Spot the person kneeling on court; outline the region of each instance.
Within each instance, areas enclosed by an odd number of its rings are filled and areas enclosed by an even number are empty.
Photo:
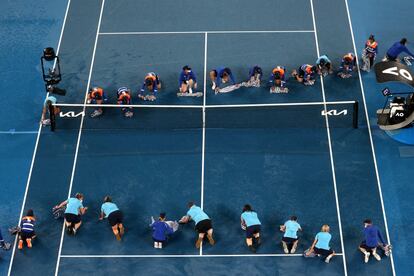
[[[390,249],[390,246],[386,244],[384,240],[378,227],[373,225],[372,221],[370,219],[366,219],[363,223],[364,223],[364,231],[363,229],[364,239],[359,246],[359,250],[364,254],[364,262],[367,263],[371,254],[377,261],[381,261],[381,256],[377,252],[377,248],[380,246],[384,251],[387,256]]]
[[[316,61],[317,73],[325,77],[326,76],[333,73],[332,63],[331,62],[327,55],[321,55]]]
[[[236,85],[231,69],[227,67],[218,67],[218,68],[211,70],[209,74],[211,82],[212,82],[212,88],[216,93],[220,92],[220,88],[221,84],[225,84],[231,81],[231,85]]]
[[[41,120],[41,124],[44,126],[46,126],[51,124],[50,117],[50,111],[53,110],[55,116],[56,115],[60,112],[60,109],[57,107],[52,107],[57,103],[57,99],[53,96],[49,96],[45,99],[42,111]],[[46,118],[46,114],[49,114],[49,118],[47,120]]]
[[[184,224],[190,222],[192,219],[195,223],[195,228],[198,233],[198,238],[195,245],[199,249],[205,236],[207,233],[207,237],[210,244],[212,245],[216,244],[213,238],[213,231],[211,219],[209,217],[200,207],[196,206],[194,202],[189,202],[188,205],[189,210],[185,216],[181,218],[179,222]]]
[[[249,69],[249,78],[247,82],[243,82],[241,85],[241,86],[248,87],[260,87],[263,74],[262,68],[258,65],[255,65]]]
[[[256,251],[261,242],[260,237],[261,223],[256,212],[252,209],[251,205],[247,204],[243,207],[243,208],[241,216],[241,225],[242,229],[246,231],[246,243],[248,247],[252,252],[256,253]]]
[[[341,64],[339,68],[338,76],[341,78],[347,78],[352,77],[352,72],[355,70],[356,66],[356,58],[354,54],[352,53],[346,53],[348,54],[344,55],[341,61]]]
[[[124,235],[123,216],[122,212],[119,209],[116,204],[112,202],[112,198],[109,196],[105,196],[103,204],[101,206],[101,211],[100,213],[99,220],[104,220],[102,219],[107,218],[110,225],[112,229],[113,233],[118,241],[120,241],[122,236]]]
[[[284,234],[282,240],[282,244],[284,252],[287,254],[291,253],[292,254],[296,252],[296,250],[298,243],[299,239],[298,238],[297,231],[302,231],[300,224],[297,221],[297,217],[295,216],[291,216],[290,219],[280,226],[280,231],[284,232]],[[289,249],[290,247],[290,251],[289,253]]]
[[[316,235],[314,241],[309,249],[305,251],[305,255],[308,256],[315,254],[324,258],[326,263],[329,263],[331,259],[335,254],[335,252],[330,248],[329,244],[332,236],[329,232],[331,228],[327,225],[323,225],[320,232]]]
[[[167,224],[166,219],[166,214],[161,212],[157,221],[154,220],[150,225],[153,231],[152,237],[154,242],[154,248],[160,249],[164,247],[168,239],[169,235],[173,234],[174,233],[174,229]]]
[[[179,92],[182,93],[188,93],[192,94],[193,93],[193,89],[197,89],[197,81],[195,73],[192,70],[188,65],[186,65],[182,68],[182,72],[180,73],[179,80]]]
[[[131,95],[131,90],[126,87],[120,87],[117,91],[117,103],[120,105],[130,105],[132,104]],[[123,107],[122,110],[123,115],[128,118],[130,118],[133,116],[133,112],[131,107]]]
[[[308,64],[304,64],[297,69],[299,70],[293,70],[292,75],[297,81],[304,84],[305,85],[313,85],[315,81],[315,75],[317,71],[317,67]]]
[[[159,76],[155,73],[154,72],[151,72],[147,73],[144,79],[144,81],[141,87],[140,92],[138,95],[138,98],[145,101],[152,101],[156,100],[156,97],[159,89],[161,89],[161,84]],[[146,89],[152,94],[145,95],[141,93],[144,93]]]
[[[75,197],[72,197],[64,201],[55,207],[56,208],[61,208],[66,205],[66,208],[64,216],[65,220],[65,224],[67,228],[68,234],[73,234],[74,236],[81,225],[82,224],[81,217],[86,212],[88,208],[83,206],[83,202],[84,196],[80,193],[76,193]]]
[[[102,104],[107,101],[107,98],[102,88],[98,87],[94,87],[90,89],[88,93],[87,103],[90,104]],[[93,111],[90,116],[93,118],[100,116],[103,114],[103,110],[102,107],[99,107]]]
[[[28,248],[32,248],[32,241],[36,236],[34,229],[36,219],[35,218],[34,213],[32,209],[29,209],[26,214],[21,220],[20,225],[19,240],[18,245],[18,249],[23,249],[24,242],[26,242]]]
[[[276,66],[272,71],[272,72],[269,79],[270,89],[270,93],[286,93],[288,92],[288,88],[286,86],[286,71],[285,67],[281,66]]]

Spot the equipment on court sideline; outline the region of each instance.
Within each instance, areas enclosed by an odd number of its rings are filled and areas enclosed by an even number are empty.
[[[66,211],[66,206],[61,207],[59,208],[58,206],[54,206],[52,209],[52,214],[55,220],[56,219],[62,218],[64,217],[65,209]]]
[[[288,93],[289,91],[290,90],[286,87],[281,88],[283,87],[281,87],[273,86],[270,88],[270,92],[271,94],[278,93]]]
[[[187,92],[183,93],[184,92],[178,92],[177,95],[179,97],[199,97],[203,96],[203,92],[195,92],[191,93]]]
[[[310,249],[308,249],[304,251],[303,256],[306,258],[312,258],[317,256],[317,255],[313,250],[310,254],[309,251],[310,253]]]
[[[344,79],[352,77],[352,74],[341,72],[339,72],[338,75],[340,78]]]
[[[238,89],[241,87],[241,84],[235,84],[233,85],[227,86],[223,88],[220,88],[215,90],[215,94],[222,93],[228,93]]]

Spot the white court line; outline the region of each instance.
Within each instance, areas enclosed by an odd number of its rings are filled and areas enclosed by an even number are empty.
[[[271,30],[267,31],[253,30],[248,30],[246,31],[171,31],[149,32],[102,32],[98,34],[101,35],[166,35],[173,34],[171,35],[178,34],[206,34],[204,33],[211,34],[241,34],[248,33],[246,34],[273,33],[312,33],[315,31],[313,30]]]
[[[0,134],[8,134],[12,135],[25,134],[37,134],[40,132],[38,131],[22,131],[11,130],[7,131],[0,131]]]
[[[348,20],[351,33],[352,43],[353,43],[354,53],[356,58],[357,68],[363,101],[369,136],[372,153],[377,182],[381,205],[385,228],[386,236],[389,243],[391,244],[388,227],[387,218],[384,205],[381,185],[376,158],[375,150],[372,136],[370,123],[368,111],[366,103],[364,88],[361,74],[359,64],[359,60],[356,48],[354,35],[353,30],[352,23],[347,0],[344,0],[346,7]],[[394,276],[396,275],[394,262],[392,253],[390,256],[392,272]]]
[[[37,150],[40,138],[41,130],[42,130],[42,126],[39,122],[39,127],[36,140],[33,154],[30,167],[28,176],[24,195],[18,222],[17,225],[19,225],[20,221],[23,216],[24,209],[27,199],[28,192],[31,180],[34,164],[36,158]],[[68,13],[71,1],[72,0],[68,0],[64,17],[60,35],[57,47],[56,55],[58,56],[59,54],[62,39]],[[7,275],[10,276],[13,264],[18,236],[19,235],[16,235],[13,246],[13,248],[10,261]],[[55,66],[55,62],[53,67],[54,68]],[[48,94],[48,92],[46,96],[47,98]]]
[[[205,139],[206,131],[205,127],[206,95],[207,90],[206,86],[207,70],[207,55],[208,39],[208,35],[207,31],[204,35],[204,48],[205,46],[204,53],[204,74],[203,89],[204,95],[203,93],[202,118],[202,126],[203,124],[202,133],[202,154],[201,175],[201,188],[200,203],[200,207],[203,211],[204,207],[204,186],[205,164]],[[203,255],[203,245],[201,244],[200,248],[199,255]]]
[[[328,114],[326,113],[325,117],[327,132],[328,142],[330,157],[331,168],[332,174],[336,205],[338,221],[341,246],[341,249],[343,253],[342,258],[343,256],[343,267],[345,276],[347,276],[347,268],[343,236],[341,219],[339,202],[338,195],[336,179],[335,167],[331,139],[329,123]],[[313,0],[310,0],[311,9],[312,13],[312,17],[315,33],[314,31],[316,47],[317,55],[319,58],[320,54],[318,40],[316,22],[314,11]],[[326,103],[326,99],[324,85],[323,77],[320,75],[322,93],[324,104],[324,108],[327,112]]]
[[[90,84],[93,70],[94,63],[97,46],[99,34],[105,2],[105,0],[102,0],[102,2],[99,19],[97,29],[95,40],[90,68],[87,85],[85,95],[84,102],[84,106],[86,103]],[[84,119],[84,116],[82,116],[80,124],[78,136],[75,153],[74,160],[70,182],[68,194],[67,198],[69,198],[71,194],[73,184],[74,176],[76,169],[77,160],[79,149]],[[57,261],[55,271],[55,276],[58,276],[60,260],[64,237],[65,229],[65,222],[63,222],[59,248]],[[83,107],[83,112],[85,112],[86,106]]]
[[[177,255],[172,254],[168,255],[61,255],[61,258],[228,258],[249,257],[303,257],[303,254],[222,254],[200,255]],[[342,253],[336,253],[336,255],[342,255]]]
[[[185,109],[186,108],[201,109],[206,108],[204,109],[213,108],[232,108],[255,107],[266,107],[289,106],[299,106],[322,105],[347,104],[353,104],[357,101],[334,101],[332,102],[303,102],[281,103],[277,103],[255,104],[240,104],[206,105],[204,102],[203,105],[122,105],[122,106],[114,104],[73,104],[57,103],[56,106],[71,107],[107,107],[111,108],[116,107],[147,108],[181,108]]]

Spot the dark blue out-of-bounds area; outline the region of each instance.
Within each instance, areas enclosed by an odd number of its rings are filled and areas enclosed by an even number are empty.
[[[411,247],[410,184],[409,170],[413,155],[413,148],[397,144],[376,127],[375,111],[383,102],[373,72],[343,80],[330,75],[309,88],[288,79],[289,94],[269,94],[269,87],[242,88],[231,93],[214,95],[207,72],[220,66],[230,66],[238,83],[247,80],[249,67],[257,63],[263,68],[265,84],[274,65],[285,65],[289,73],[304,63],[314,64],[318,52],[329,55],[336,67],[342,55],[354,51],[353,38],[359,55],[366,38],[373,32],[380,44],[380,58],[393,42],[404,36],[413,37],[411,16],[406,11],[414,8],[412,3],[401,1],[393,15],[389,14],[386,1],[359,1],[347,0],[209,1],[205,2],[160,0],[146,3],[127,0],[70,0],[59,53],[63,74],[61,86],[67,89],[67,95],[58,97],[58,102],[83,103],[89,85],[103,87],[111,103],[115,102],[116,88],[127,85],[133,92],[133,104],[180,105],[174,109],[159,108],[136,110],[134,118],[128,121],[116,110],[106,110],[101,118],[84,117],[59,120],[56,133],[44,127],[38,132],[40,112],[44,96],[40,72],[39,58],[44,47],[57,45],[68,1],[47,2],[39,0],[31,10],[21,1],[0,4],[2,12],[0,30],[8,38],[0,41],[0,67],[4,81],[0,85],[4,106],[0,122],[1,157],[0,180],[0,227],[7,240],[14,241],[7,233],[7,227],[17,223],[22,205],[24,210],[34,209],[37,219],[36,231],[38,236],[32,249],[0,251],[0,275],[110,275],[237,275],[241,274],[262,275],[409,275]],[[152,248],[150,217],[166,211],[168,219],[177,220],[186,213],[186,205],[191,199],[201,206],[213,220],[216,246],[204,245],[201,250],[194,248],[196,236],[193,225],[182,225],[163,250]],[[390,239],[394,246],[393,259],[385,257],[379,262],[372,258],[364,265],[362,255],[357,249],[362,239],[362,220],[370,217],[386,237],[385,213],[387,218]],[[328,101],[359,101],[359,129],[352,128],[351,116],[326,117],[319,114],[323,106],[271,107],[265,107],[216,109],[208,106],[216,105],[323,102]],[[51,207],[67,198],[68,193],[85,193],[84,205],[90,207],[75,238],[62,232],[62,221],[51,218]],[[262,245],[254,256],[245,246],[245,234],[240,228],[240,213],[245,203],[252,204],[262,223]],[[105,195],[110,195],[124,213],[126,234],[122,242],[116,241],[107,222],[98,221],[100,206]],[[323,224],[330,225],[332,237],[331,246],[338,254],[328,265],[319,258],[303,258],[300,254],[308,248]],[[297,215],[303,230],[296,255],[285,255],[281,247],[279,227],[292,215]],[[190,64],[198,78],[198,91],[206,92],[205,98],[177,98],[178,76],[182,65]],[[142,103],[136,97],[145,73],[158,72],[163,86],[155,103]],[[346,109],[352,114],[350,106],[338,105],[336,109]],[[350,29],[348,10],[354,25]],[[14,90],[25,97],[14,97]],[[363,92],[368,113],[366,117]],[[207,106],[203,117],[203,102]],[[368,9],[373,17],[365,16]]]

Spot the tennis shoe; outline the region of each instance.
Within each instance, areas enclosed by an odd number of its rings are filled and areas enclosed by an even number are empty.
[[[332,257],[332,255],[331,255],[327,257],[326,256],[325,263],[329,263]]]
[[[45,126],[47,126],[51,124],[51,123],[50,119],[45,119],[42,121],[42,125]]]
[[[99,109],[96,110],[90,115],[92,119],[93,118],[97,117],[101,115],[102,115],[103,111],[101,110],[97,110]]]
[[[293,243],[290,253],[293,254],[296,252],[297,246],[297,242],[296,242],[294,243]]]
[[[370,255],[370,253],[368,252],[364,252],[364,256],[365,254],[364,258],[364,262],[367,263],[368,263]]]
[[[283,248],[285,254],[289,254],[289,252],[287,244],[284,242],[282,242]]]
[[[26,239],[27,246],[28,248],[32,248],[32,246],[31,239]]]
[[[19,250],[23,249],[23,240],[19,240],[18,247],[18,249],[21,249]]]
[[[380,261],[381,259],[380,255],[376,253],[376,252],[375,250],[372,254],[377,261]]]
[[[133,117],[133,112],[131,111],[126,111],[124,114],[125,117],[129,118]]]

